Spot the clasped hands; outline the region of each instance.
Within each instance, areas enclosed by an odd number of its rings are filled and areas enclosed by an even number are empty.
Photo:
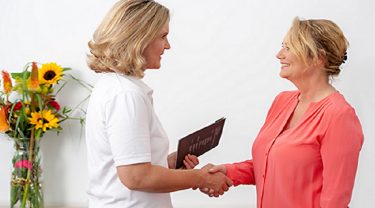
[[[218,165],[216,166],[212,164],[207,164],[201,168],[204,177],[204,181],[203,185],[199,187],[193,188],[194,190],[198,188],[199,188],[202,193],[206,194],[210,197],[220,197],[218,196],[225,194],[223,193],[229,190],[229,189],[233,184],[233,183],[226,175],[226,167],[223,165]]]
[[[195,190],[199,188],[202,193],[206,194],[210,197],[218,197],[224,194],[224,192],[228,191],[230,186],[231,187],[233,183],[226,175],[227,171],[225,165],[219,165],[207,164],[200,169],[203,181],[199,187],[192,188]],[[199,159],[195,156],[189,154],[185,156],[183,163],[184,163],[184,169],[194,169],[199,163]],[[168,157],[168,164],[169,168],[175,168],[177,156],[176,152],[172,152]]]

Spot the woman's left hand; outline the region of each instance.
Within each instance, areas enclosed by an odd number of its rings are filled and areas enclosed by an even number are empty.
[[[184,160],[183,162],[184,166],[183,169],[192,169],[199,164],[199,159],[195,155],[191,155],[189,154],[187,155],[186,155]],[[177,152],[174,152],[168,155],[168,167],[171,169],[175,169],[176,162],[177,158]]]
[[[184,161],[183,160],[184,166],[184,168],[187,169],[195,169],[193,168],[199,164],[199,160],[197,156],[188,154],[187,156],[186,154]]]

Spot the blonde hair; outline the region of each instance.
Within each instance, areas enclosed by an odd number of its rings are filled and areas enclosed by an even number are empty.
[[[346,52],[349,44],[342,31],[335,23],[329,20],[321,19],[300,20],[297,16],[293,22],[292,26],[288,33],[291,51],[307,64],[309,60],[318,60],[319,58],[323,58],[325,62],[325,70],[329,76],[337,76],[340,72],[340,65],[346,61]]]
[[[147,46],[156,36],[163,26],[168,22],[170,17],[168,9],[162,5],[152,0],[120,0],[110,10],[94,33],[93,38],[88,44],[90,51],[87,61],[89,67],[97,73],[104,72],[114,72],[139,77],[144,77],[145,58],[142,55],[144,50]]]

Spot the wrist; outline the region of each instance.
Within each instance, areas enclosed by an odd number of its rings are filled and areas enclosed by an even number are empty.
[[[192,189],[196,188],[200,188],[204,187],[206,179],[205,178],[206,175],[205,170],[199,169],[193,169],[189,170],[185,170],[188,171],[192,171],[193,173],[191,178],[195,180],[189,180],[193,183],[190,184]]]

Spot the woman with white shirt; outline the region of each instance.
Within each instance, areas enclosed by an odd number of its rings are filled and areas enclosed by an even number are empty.
[[[198,163],[197,157],[192,155],[186,156],[184,163],[186,170],[174,170],[176,157],[175,153],[168,155],[169,143],[168,138],[153,108],[152,91],[142,80],[146,69],[159,69],[161,57],[165,50],[170,48],[167,36],[169,32],[169,10],[155,1],[147,0],[121,0],[115,4],[94,33],[93,38],[89,43],[90,53],[88,57],[88,64],[90,68],[101,75],[92,93],[87,112],[86,137],[89,174],[89,186],[88,191],[90,208],[121,207],[121,208],[138,207],[168,208],[172,206],[169,192],[192,188],[202,188],[207,187],[215,191],[215,197],[222,194],[231,186],[231,182],[223,173],[211,174],[207,173],[209,166],[199,169],[193,169]]]

